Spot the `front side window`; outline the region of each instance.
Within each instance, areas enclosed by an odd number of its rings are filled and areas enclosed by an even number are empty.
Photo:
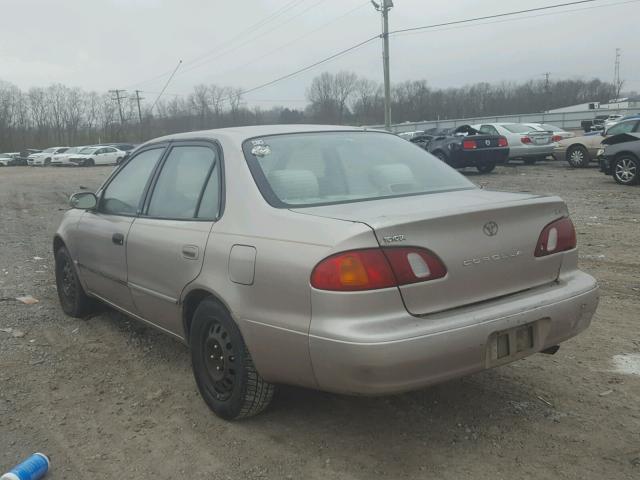
[[[163,166],[152,194],[147,214],[151,217],[173,219],[191,219],[196,218],[201,201],[208,189],[205,184],[214,174],[213,170],[217,162],[217,152],[211,148],[203,146],[175,146],[170,152]],[[213,192],[209,191],[207,195],[205,209],[210,209]]]
[[[157,148],[142,152],[134,157],[122,168],[108,185],[103,193],[100,205],[100,211],[104,213],[122,215],[136,215],[146,185],[155,166],[162,155],[164,148]]]
[[[473,184],[455,170],[425,151],[394,135],[378,132],[318,132],[270,136],[247,140],[243,145],[244,153],[254,178],[265,198],[271,205],[278,207],[307,206],[358,201],[452,190],[476,188]]]

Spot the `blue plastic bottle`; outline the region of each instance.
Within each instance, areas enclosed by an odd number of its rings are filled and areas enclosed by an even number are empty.
[[[41,453],[35,453],[0,478],[0,480],[38,480],[43,478],[49,470],[50,462],[49,458],[45,455]]]

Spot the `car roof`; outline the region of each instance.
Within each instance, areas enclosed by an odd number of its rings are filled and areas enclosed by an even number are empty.
[[[323,125],[292,124],[294,125],[269,125],[234,127],[188,132],[173,134],[153,139],[145,143],[156,143],[161,141],[195,139],[218,139],[223,138],[230,141],[240,143],[250,138],[264,136],[294,133],[307,133],[337,131],[376,131],[390,133],[383,130],[358,127]]]

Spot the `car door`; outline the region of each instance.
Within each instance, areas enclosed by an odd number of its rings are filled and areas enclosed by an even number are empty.
[[[118,151],[115,148],[111,147],[106,147],[105,150],[105,162],[108,164],[116,164],[117,162]]]
[[[219,147],[206,142],[194,143],[179,143],[173,143],[153,183],[142,213],[133,223],[127,240],[128,281],[135,305],[143,317],[163,329],[179,336],[184,335],[179,301],[183,289],[198,276],[202,267],[205,247],[213,225],[219,216],[221,200],[221,157]]]
[[[151,180],[154,171],[166,147],[166,145],[148,148],[138,153],[125,165],[112,176],[98,193],[99,200],[97,209],[83,213],[78,226],[78,266],[87,291],[114,305],[131,313],[137,313],[127,283],[126,243],[131,226],[142,205],[144,193]]]

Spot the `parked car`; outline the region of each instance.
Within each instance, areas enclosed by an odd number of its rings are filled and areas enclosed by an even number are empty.
[[[418,130],[415,131],[405,132],[398,133],[398,136],[406,140],[411,140],[417,136],[423,135],[424,131]]]
[[[419,135],[411,139],[411,142],[420,146],[447,164],[455,168],[475,167],[481,173],[488,173],[494,170],[496,165],[505,162],[509,156],[509,146],[505,137],[498,135],[483,135],[477,130],[468,125],[463,125],[450,132],[434,135]]]
[[[585,133],[604,130],[604,123],[609,117],[608,113],[607,115],[596,115],[594,118],[582,121],[581,125]]]
[[[484,134],[493,135],[497,135],[506,137],[510,148],[509,159],[522,159],[525,164],[529,165],[533,164],[537,161],[544,160],[553,153],[553,132],[549,131],[539,131],[532,127],[524,124],[514,123],[490,123],[488,124],[476,125],[472,126]]]
[[[584,168],[588,166],[590,162],[596,160],[598,151],[602,145],[603,137],[613,136],[621,133],[640,132],[640,118],[636,118],[619,122],[601,133],[588,134],[563,140],[557,143],[553,153],[556,160],[562,161],[566,160],[573,168]]]
[[[11,165],[13,158],[6,154],[0,154],[0,167],[5,167]]]
[[[27,159],[28,166],[49,166],[54,155],[63,153],[70,147],[51,147],[39,152],[30,154]]]
[[[554,125],[549,124],[531,123],[526,123],[526,125],[532,128],[537,131],[545,132],[549,132],[549,131],[553,133],[552,142],[557,142],[562,140],[566,138],[570,138],[574,136],[574,134],[561,128]]]
[[[605,175],[612,175],[615,181],[622,185],[636,185],[640,183],[640,132],[635,132],[618,134],[607,138],[602,141],[603,148],[598,153],[600,169]]]
[[[101,145],[107,146],[111,146],[123,151],[127,152],[132,150],[136,148],[137,144],[125,143],[107,143]]]
[[[70,156],[68,160],[71,163],[82,166],[107,165],[117,165],[125,158],[126,152],[110,146],[92,146],[90,147],[86,147],[76,154]]]
[[[606,130],[617,123],[622,120],[624,116],[620,114],[611,114],[613,115],[609,115],[607,119],[605,120],[603,125],[604,129],[605,130]]]
[[[77,154],[88,146],[79,146],[77,147],[72,147],[65,151],[65,152],[53,155],[51,161],[51,165],[63,166],[76,165],[70,161],[71,157]]]
[[[196,383],[207,405],[222,418],[233,419],[260,413],[271,401],[276,384],[288,384],[340,393],[374,395],[406,391],[502,365],[541,351],[554,353],[558,344],[587,329],[598,302],[597,281],[577,268],[576,232],[561,198],[521,193],[502,193],[481,189],[435,157],[388,132],[337,126],[273,125],[183,133],[152,140],[138,148],[94,194],[86,191],[74,195],[54,238],[56,284],[62,308],[67,314],[80,317],[90,312],[92,299],[99,299],[127,315],[150,324],[188,344]]]

